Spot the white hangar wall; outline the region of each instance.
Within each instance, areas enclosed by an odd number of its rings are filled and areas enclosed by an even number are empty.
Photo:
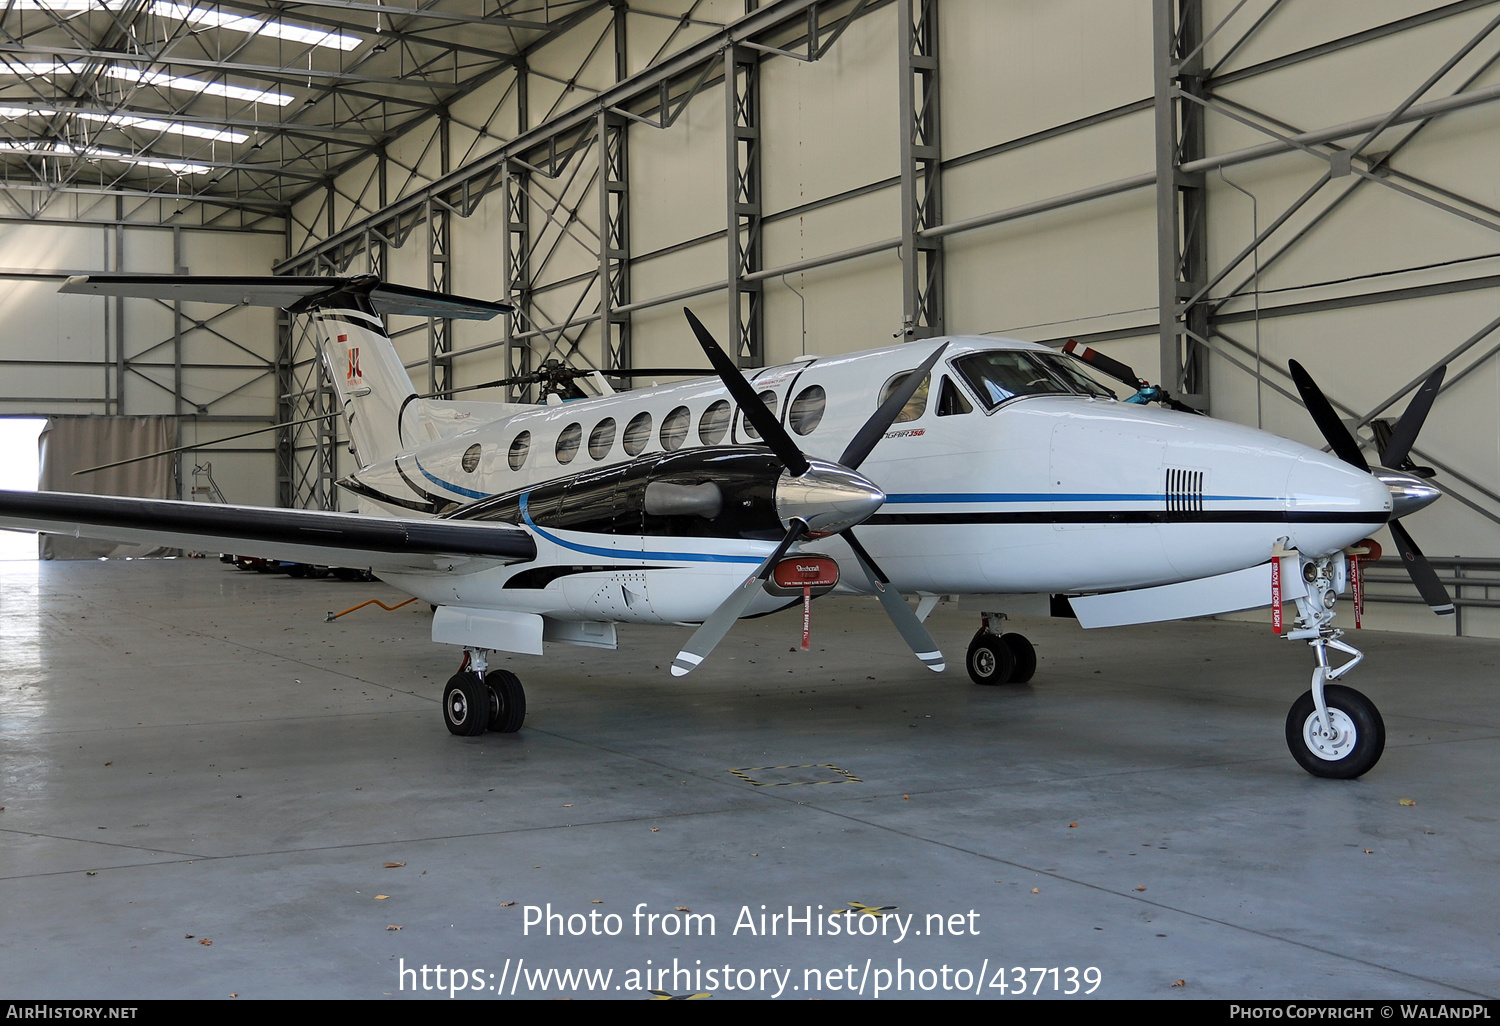
[[[44,417],[50,415],[163,415],[179,417],[181,445],[201,442],[274,424],[277,406],[275,312],[262,309],[183,304],[179,315],[170,305],[147,300],[58,295],[64,276],[90,272],[236,274],[266,274],[285,251],[284,231],[245,232],[125,221],[99,224],[97,201],[63,195],[45,217],[0,219],[0,416]],[[273,435],[266,434],[183,458],[183,497],[191,497],[194,461],[210,461],[214,478],[231,502],[275,504],[277,465]]]
[[[759,47],[758,204],[763,324],[759,362],[887,344],[913,313],[903,285],[903,18],[926,9],[936,15],[941,212],[922,226],[941,239],[943,299],[932,325],[950,333],[993,333],[1057,344],[1074,336],[1128,362],[1152,381],[1161,377],[1157,170],[1180,163],[1201,204],[1181,198],[1176,243],[1205,255],[1180,298],[1207,309],[1208,345],[1179,389],[1201,396],[1212,414],[1322,444],[1285,371],[1289,358],[1304,362],[1351,423],[1375,413],[1399,417],[1417,380],[1464,344],[1418,444],[1417,463],[1434,465],[1450,497],[1407,521],[1428,555],[1500,558],[1500,360],[1496,359],[1500,272],[1500,106],[1484,91],[1500,87],[1500,5],[1488,0],[1321,0],[1318,4],[1225,0],[888,0],[859,4],[821,3],[818,60],[795,59],[772,49],[807,54],[806,33],[788,28],[739,42]],[[418,388],[479,383],[558,359],[576,366],[693,366],[702,362],[679,311],[688,304],[728,343],[728,126],[722,43],[739,26],[806,2],[700,4],[690,25],[651,14],[681,15],[682,3],[649,0],[616,17],[604,11],[454,105],[447,125],[431,124],[388,146],[382,197],[379,162],[371,159],[295,209],[288,271],[380,268],[393,280],[485,297],[520,296],[524,308],[509,324],[456,322],[439,341],[426,323],[394,324]],[[1199,10],[1195,54],[1208,80],[1200,141],[1163,151],[1156,112],[1158,7],[1174,18]],[[629,284],[608,303],[629,326],[601,332],[599,106],[615,100],[628,158],[611,177],[628,204],[628,236],[609,271]],[[1363,136],[1346,132],[1245,161],[1241,149],[1452,97],[1461,110],[1386,126],[1342,172],[1329,160]],[[666,82],[666,114],[655,104],[660,82],[620,92],[701,46],[713,56]],[[1447,631],[1420,606],[1382,604],[1374,624]],[[1463,633],[1500,634],[1500,609],[1467,607]],[[518,210],[525,211],[527,263],[517,258]],[[587,113],[582,128],[559,129],[575,110]]]

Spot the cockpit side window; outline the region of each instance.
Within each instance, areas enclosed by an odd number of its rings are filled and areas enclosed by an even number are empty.
[[[1051,371],[1035,354],[1017,350],[997,350],[977,353],[955,359],[952,365],[991,411],[1008,399],[1019,396],[1045,394],[1074,394],[1073,390]]]
[[[948,375],[943,375],[937,410],[938,417],[968,414],[974,409]]]

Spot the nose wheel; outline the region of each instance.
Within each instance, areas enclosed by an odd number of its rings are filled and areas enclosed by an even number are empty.
[[[1354,689],[1337,685],[1324,685],[1323,693],[1326,716],[1318,710],[1312,690],[1303,694],[1292,707],[1286,720],[1286,739],[1293,758],[1307,771],[1316,776],[1337,779],[1352,779],[1360,776],[1373,767],[1382,755],[1385,742],[1385,726],[1377,708],[1366,696]]]

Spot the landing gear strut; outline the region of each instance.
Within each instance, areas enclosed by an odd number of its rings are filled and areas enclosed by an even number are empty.
[[[1287,640],[1308,640],[1317,661],[1311,688],[1293,704],[1286,722],[1286,739],[1293,757],[1308,773],[1325,778],[1350,779],[1361,776],[1379,761],[1385,745],[1385,726],[1377,708],[1366,696],[1351,688],[1330,684],[1354,668],[1364,657],[1359,650],[1340,640],[1343,632],[1331,626],[1338,593],[1344,589],[1347,562],[1341,555],[1299,562],[1307,594],[1297,599],[1298,615]],[[1329,649],[1353,656],[1337,667],[1330,664]]]
[[[1019,684],[1029,682],[1036,671],[1037,660],[1034,647],[1028,639],[1017,633],[998,634],[991,628],[991,621],[1004,619],[1003,614],[985,613],[983,617],[983,624],[970,643],[966,659],[966,667],[972,680],[977,684],[986,685]]]
[[[443,696],[443,712],[445,723],[450,732],[459,736],[478,736],[488,730],[513,734],[521,728],[525,717],[525,696],[523,687],[515,674],[503,669],[490,670],[487,665],[487,650],[466,648],[465,665],[446,684]]]

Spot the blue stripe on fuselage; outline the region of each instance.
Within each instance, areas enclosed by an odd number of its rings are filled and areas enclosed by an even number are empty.
[[[490,497],[489,493],[477,492],[445,481],[435,476],[422,466],[419,460],[413,457],[413,461],[417,468],[428,480],[439,486],[464,496],[475,499],[485,499]]]

